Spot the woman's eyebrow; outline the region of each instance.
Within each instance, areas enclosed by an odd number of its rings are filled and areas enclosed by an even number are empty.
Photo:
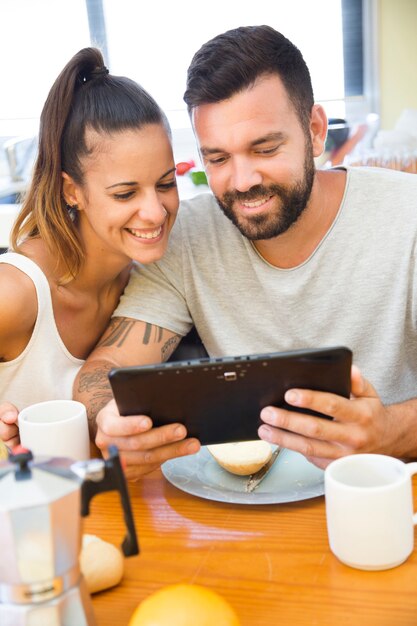
[[[120,181],[122,182],[115,183],[105,188],[106,189],[110,189],[119,186],[133,186],[138,184],[137,181]],[[175,172],[177,168],[173,167],[168,170],[163,174],[161,176],[159,180],[164,178],[170,174]]]
[[[164,178],[170,174],[176,172],[176,167],[174,166],[175,167],[171,168],[164,173],[160,178],[160,179]]]
[[[115,183],[105,188],[106,189],[110,189],[119,186],[133,186],[137,184],[135,181],[123,181],[121,182]]]

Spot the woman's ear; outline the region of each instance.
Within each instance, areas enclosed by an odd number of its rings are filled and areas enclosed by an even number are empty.
[[[76,207],[78,204],[77,192],[77,188],[73,180],[65,171],[61,173],[63,179],[62,190],[63,196],[67,204],[71,207]]]
[[[313,149],[313,156],[318,157],[323,153],[327,136],[328,122],[327,116],[322,106],[315,103],[312,108],[310,122],[310,131]]]

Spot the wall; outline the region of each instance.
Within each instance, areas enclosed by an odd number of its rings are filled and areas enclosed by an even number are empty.
[[[377,4],[378,18],[378,43],[379,65],[380,101],[380,128],[385,129],[392,129],[401,112],[405,108],[417,108],[417,0],[378,0]]]

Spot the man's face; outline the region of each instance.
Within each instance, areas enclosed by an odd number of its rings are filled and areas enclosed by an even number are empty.
[[[273,238],[287,231],[297,220],[304,210],[310,197],[315,174],[313,145],[310,133],[304,130],[279,77],[275,75],[262,78],[251,88],[233,96],[228,100],[217,103],[198,106],[193,113],[193,122],[210,186],[220,206],[226,215],[249,240],[261,240]]]

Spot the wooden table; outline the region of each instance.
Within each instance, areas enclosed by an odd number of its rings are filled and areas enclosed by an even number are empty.
[[[92,596],[98,626],[126,626],[132,613],[141,600],[162,586],[180,582],[202,584],[222,594],[236,610],[243,626],[351,626],[409,626],[417,624],[417,548],[406,563],[392,570],[373,572],[356,570],[343,565],[331,553],[328,545],[323,497],[287,504],[252,506],[226,504],[197,498],[174,488],[158,470],[129,487],[141,550],[141,555],[125,559],[125,577],[118,587]],[[107,493],[93,498],[90,516],[84,521],[84,532],[92,533],[117,545],[124,536],[122,517],[117,493]],[[413,487],[417,496],[417,481]]]

